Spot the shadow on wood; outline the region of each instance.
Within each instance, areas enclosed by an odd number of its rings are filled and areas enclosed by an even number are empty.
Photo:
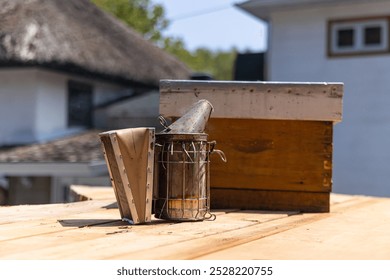
[[[123,225],[130,225],[126,222],[124,222],[119,219],[66,219],[57,221],[64,227],[75,227],[79,228],[88,227],[97,227],[95,226],[102,227],[115,227]]]

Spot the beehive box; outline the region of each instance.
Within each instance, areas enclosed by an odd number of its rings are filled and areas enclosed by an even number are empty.
[[[211,208],[230,208],[314,212],[328,212],[330,195],[332,184],[333,125],[342,119],[343,83],[296,83],[250,82],[198,81],[185,81],[163,80],[160,83],[160,112],[164,117],[174,119],[180,117],[190,105],[200,99],[207,99],[213,104],[214,110],[207,126],[208,140],[217,140],[217,147],[225,152],[228,162],[224,163],[216,158],[212,158],[211,169]]]

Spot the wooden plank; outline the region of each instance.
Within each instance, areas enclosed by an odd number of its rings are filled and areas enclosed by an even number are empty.
[[[333,211],[334,213],[325,219],[317,220],[312,223],[299,226],[293,228],[288,231],[281,232],[276,235],[272,235],[244,244],[202,256],[198,259],[272,259],[339,260],[390,260],[390,199],[372,199],[367,203],[363,204],[363,207],[352,207],[346,211]]]
[[[41,219],[56,217],[60,217],[65,214],[65,215],[81,213],[85,213],[92,212],[98,209],[105,208],[111,208],[115,201],[111,200],[100,200],[96,201],[84,201],[76,203],[62,204],[55,204],[33,205],[24,205],[8,207],[0,207],[0,225],[13,223],[17,223],[34,220]]]
[[[61,232],[58,228],[50,229],[53,225],[40,225],[41,234],[35,231],[31,236],[21,236],[0,243],[2,250],[0,258],[13,259],[74,259],[77,255],[77,259],[95,259],[120,258],[127,255],[137,256],[139,251],[152,250],[156,247],[165,246],[191,240],[219,234],[223,232],[238,229],[258,223],[265,223],[270,220],[287,218],[292,213],[262,213],[262,214],[250,212],[246,213],[235,213],[229,212],[228,214],[218,215],[217,221],[198,223],[172,223],[164,221],[156,221],[149,225],[127,226],[112,223],[79,228],[79,223],[83,221],[82,217],[87,217],[86,213],[62,219],[62,223],[69,224]],[[90,216],[96,217],[100,216],[95,214]],[[9,237],[13,232],[7,232]],[[235,216],[227,216],[231,213]],[[132,240],[138,242],[128,242]]]
[[[0,258],[5,259],[173,259],[213,258],[244,259],[262,258],[273,259],[290,258],[294,259],[318,258],[334,258],[338,256],[345,258],[359,258],[370,259],[374,251],[373,258],[390,258],[388,247],[389,242],[390,200],[369,197],[337,196],[332,195],[332,213],[320,214],[299,214],[295,212],[238,211],[217,213],[217,221],[212,221],[184,223],[172,223],[164,221],[155,221],[151,224],[132,226],[110,220],[111,214],[115,219],[119,214],[117,209],[105,209],[100,207],[83,213],[72,212],[66,217],[66,210],[57,218],[49,215],[49,220],[40,217],[39,211],[34,211],[35,208],[42,210],[40,206],[28,206],[37,217],[30,221],[23,219],[21,223],[0,228],[0,235],[8,238],[0,242],[1,252]],[[70,204],[85,206],[86,203],[93,203],[101,207],[104,201],[86,201]],[[0,208],[3,214],[19,207],[6,207],[7,209]],[[62,217],[61,223],[54,220]],[[20,233],[24,227],[25,233]],[[103,223],[96,223],[99,219]],[[31,235],[27,235],[31,228]],[[237,252],[234,248],[241,248]],[[20,236],[14,236],[15,232]]]
[[[51,217],[29,220],[15,223],[3,224],[0,228],[0,242],[4,241],[15,240],[23,238],[30,238],[33,236],[45,235],[51,233],[55,233],[60,234],[65,231],[72,230],[76,228],[99,226],[107,225],[105,228],[109,229],[108,225],[111,225],[112,227],[126,225],[123,221],[122,223],[118,209],[107,211],[108,210],[103,208],[92,212],[75,213],[66,215],[60,214],[55,217]]]
[[[258,190],[236,189],[211,188],[211,209],[228,208],[251,209],[265,210],[286,211],[316,212],[318,213],[329,212],[330,207],[329,204],[329,193],[293,191],[276,191]]]
[[[333,214],[326,213],[321,214],[311,214],[289,215],[288,217],[280,219],[271,219],[265,222],[260,220],[257,222],[255,218],[251,217],[254,224],[232,230],[227,230],[221,233],[215,234],[178,242],[165,246],[160,246],[150,250],[138,251],[134,254],[130,252],[120,257],[119,258],[133,259],[135,256],[142,259],[194,259],[209,255],[213,252],[217,252],[229,248],[233,248],[256,240],[260,240],[270,236],[276,236],[282,233],[287,232],[296,228],[304,227],[321,220],[325,220]],[[356,209],[369,206],[377,202],[371,198],[362,198],[358,197],[346,209],[352,211]],[[341,203],[335,209],[335,215],[338,215],[339,212],[344,213],[345,209]],[[256,258],[255,250],[252,250],[253,253],[251,259]],[[235,259],[234,254],[229,255],[230,259]],[[235,217],[231,216],[231,221],[236,221]],[[257,213],[257,217],[261,217],[262,213]],[[282,250],[288,250],[288,244]],[[229,213],[226,218],[230,215],[235,213]],[[368,255],[369,251],[365,253]]]
[[[97,187],[92,186],[76,185],[71,185],[70,188],[71,196],[73,197],[73,201],[97,200],[110,200],[115,201],[116,199],[114,191],[112,187],[100,186],[95,186]]]
[[[127,257],[136,258],[142,252],[161,246],[177,246],[176,244],[182,242],[189,242],[210,247],[207,240],[203,242],[202,238],[215,237],[224,232],[229,232],[233,230],[240,230],[255,224],[264,224],[268,222],[286,218],[297,213],[289,212],[280,213],[255,211],[243,212],[230,212],[226,215],[217,214],[218,218],[216,222],[190,223],[183,223],[175,224],[166,222],[154,223],[146,226],[121,226],[114,223],[85,227],[86,223],[90,223],[94,221],[93,217],[104,217],[101,213],[84,213],[71,216],[67,218],[63,217],[62,223],[65,224],[63,232],[54,231],[50,235],[45,232],[54,226],[50,224],[40,224],[39,229],[45,228],[40,235],[36,231],[33,236],[22,238],[1,244],[4,255],[8,258],[48,258],[80,258],[120,258]],[[188,252],[189,256],[197,256],[204,251],[195,249],[193,252]],[[223,244],[230,244],[233,240],[228,238],[223,240]],[[143,242],[126,242],[130,239],[141,240]],[[154,258],[154,254],[149,252],[149,258]],[[177,251],[167,250],[173,254],[177,254]],[[11,255],[7,255],[8,250],[12,251]],[[26,224],[27,228],[31,228],[31,224]],[[41,248],[44,241],[45,246]],[[80,225],[84,227],[78,229]]]
[[[212,103],[215,109],[211,118],[233,118],[256,119],[301,120],[310,120],[339,122],[342,118],[342,107],[343,87],[343,83],[291,83],[269,82],[248,82],[206,81],[185,81],[163,80],[160,83],[160,113],[165,117],[181,117],[191,105],[200,99],[206,99]]]
[[[222,188],[299,191],[314,192],[330,192],[332,181],[332,142],[333,126],[331,122],[304,121],[221,119],[210,119],[207,130],[210,140],[216,140],[218,149],[224,151],[228,160],[226,164],[217,159],[212,159],[211,168],[211,186],[215,188]]]

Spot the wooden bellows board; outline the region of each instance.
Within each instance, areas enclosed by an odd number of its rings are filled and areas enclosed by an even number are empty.
[[[103,146],[104,153],[118,205],[122,219],[126,219],[135,224],[151,222],[153,191],[153,178],[154,150],[155,132],[154,128],[130,128],[105,132],[99,135]]]
[[[160,114],[167,118],[175,119],[181,116],[185,108],[200,99],[207,99],[215,108],[206,130],[210,139],[216,140],[220,149],[226,153],[228,163],[213,161],[211,165],[211,208],[229,208],[302,211],[307,212],[328,212],[330,194],[332,187],[333,125],[342,120],[343,83],[298,83],[252,82],[194,81],[161,80],[160,85]]]

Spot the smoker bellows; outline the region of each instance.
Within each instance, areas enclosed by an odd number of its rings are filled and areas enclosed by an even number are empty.
[[[154,128],[133,128],[104,132],[100,136],[106,160],[122,219],[130,221],[135,224],[149,222],[153,211],[157,218],[179,221],[194,221],[215,218],[210,212],[210,153],[217,152],[225,162],[225,157],[222,151],[214,149],[215,142],[208,142],[207,136],[204,132],[208,120],[213,109],[211,103],[206,100],[198,100],[180,119],[168,126],[165,120],[161,116],[160,120],[165,129],[160,133],[155,134]]]

